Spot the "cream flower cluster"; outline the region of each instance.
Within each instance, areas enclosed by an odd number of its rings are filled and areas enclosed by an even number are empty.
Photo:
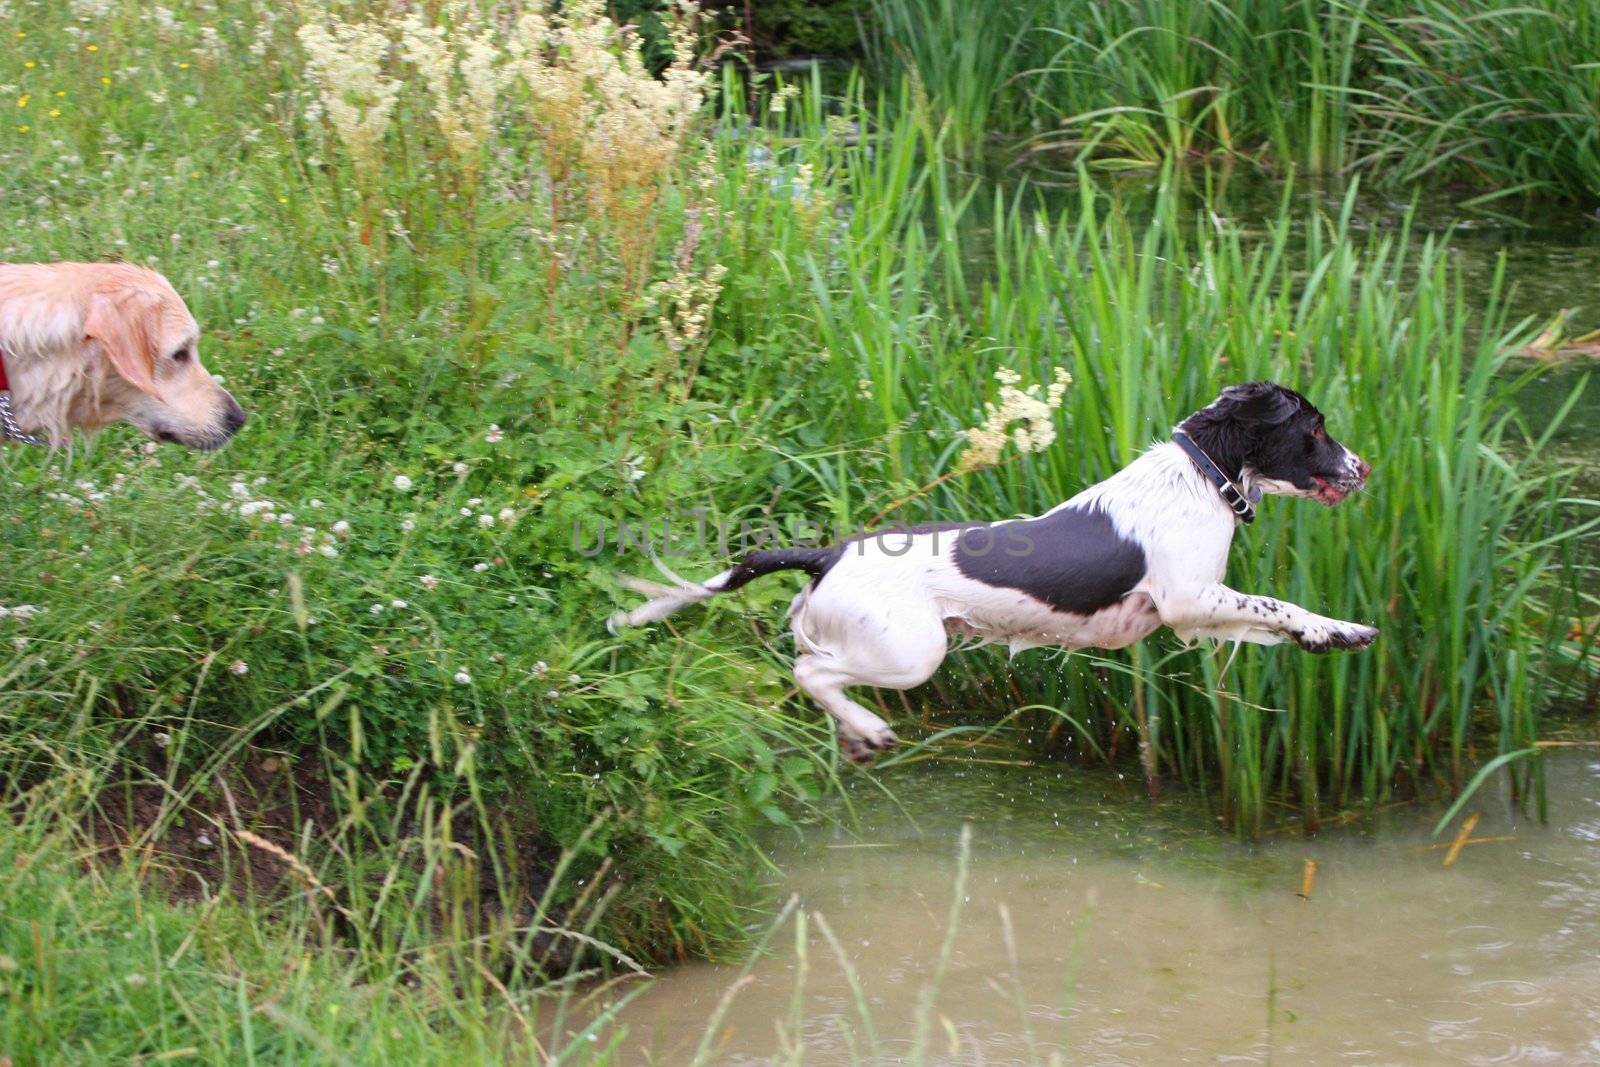
[[[1071,378],[1062,368],[1055,368],[1052,381],[1041,397],[1039,384],[1018,388],[1021,375],[1007,368],[1000,368],[994,376],[1001,386],[998,403],[985,402],[986,418],[984,424],[963,431],[968,443],[960,459],[959,469],[965,473],[997,465],[1007,443],[1013,443],[1020,453],[1041,452],[1053,444],[1056,436],[1054,413],[1060,407]]]
[[[430,111],[452,153],[469,174],[476,175],[480,151],[492,136],[498,98],[513,76],[491,28],[451,32],[426,22],[413,12],[399,22],[404,57],[418,69],[431,101]],[[462,19],[465,13],[457,11],[450,14]]]
[[[335,23],[330,27],[315,22],[300,26],[299,37],[307,56],[307,69],[317,85],[321,107],[346,148],[358,173],[364,177],[374,174],[382,160],[382,144],[401,86],[401,81],[384,75],[384,60],[391,43],[383,27],[375,25]]]

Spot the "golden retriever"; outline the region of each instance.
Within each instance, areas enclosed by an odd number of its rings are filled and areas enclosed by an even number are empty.
[[[153,440],[209,450],[222,446],[243,424],[247,415],[235,400],[202,366],[197,349],[199,326],[175,288],[157,271],[125,263],[55,263],[30,265],[0,263],[0,356],[10,388],[13,413],[23,433],[41,433],[53,444],[64,444],[73,428],[91,432],[114,421],[127,421]]]

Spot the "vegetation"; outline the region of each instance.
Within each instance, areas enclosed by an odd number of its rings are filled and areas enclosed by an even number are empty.
[[[1286,0],[1238,5],[1205,0],[1191,4],[1146,3],[1139,0],[1025,0],[1012,4],[967,5],[955,0],[873,0],[879,31],[869,52],[885,75],[908,67],[925,88],[958,149],[974,154],[995,138],[1022,143],[1044,157],[1083,157],[1104,168],[1154,167],[1162,162],[1241,160],[1280,172],[1292,167],[1327,173],[1372,172],[1378,180],[1402,185],[1425,179],[1464,183],[1496,196],[1540,194],[1593,203],[1600,198],[1600,71],[1591,60],[1600,46],[1600,17],[1589,0],[1545,0],[1507,6],[1481,0],[1413,4],[1379,0]]]
[[[759,833],[801,817],[841,772],[825,722],[790,692],[778,619],[792,587],[774,579],[655,632],[605,635],[619,574],[654,571],[619,529],[716,530],[1036,512],[1115,469],[1228,381],[1268,376],[1307,388],[1376,467],[1371,490],[1332,513],[1279,501],[1239,540],[1230,581],[1385,628],[1371,654],[1314,659],[1286,649],[1188,650],[1158,641],[1122,656],[962,656],[913,700],[957,729],[1020,721],[1045,753],[1118,763],[1137,750],[1149,781],[1188,783],[1246,834],[1280,801],[1305,814],[1466,781],[1475,758],[1530,751],[1548,703],[1578,685],[1594,638],[1568,557],[1584,526],[1543,448],[1559,423],[1526,427],[1512,402],[1527,379],[1506,354],[1533,334],[1461,284],[1444,249],[1407,231],[1362,238],[1349,217],[1276,217],[1255,231],[1180,208],[1178,168],[1138,213],[1089,172],[1064,210],[968,180],[957,167],[1018,93],[1024,115],[1048,115],[1025,57],[1040,44],[1025,21],[997,38],[1004,57],[948,54],[904,90],[826,98],[815,81],[713,82],[686,28],[663,37],[660,78],[592,0],[505,19],[391,14],[382,4],[0,0],[0,86],[14,106],[0,135],[0,259],[128,257],[163,269],[207,328],[202,354],[254,414],[240,439],[213,456],[142,446],[121,429],[67,453],[6,449],[0,608],[0,1056],[90,1063],[179,1054],[225,1064],[325,1057],[360,1062],[604,1057],[605,1040],[541,1041],[577,1008],[547,987],[742,944],[753,922]],[[1171,105],[1082,120],[1090,160],[1164,160],[1173,145],[1279,143],[1287,160],[1323,130],[1330,166],[1353,159],[1346,118],[1298,107],[1280,132],[1244,97],[1220,93],[1202,121],[1174,96],[1182,77],[1147,91]],[[1005,390],[1035,400],[1029,435],[983,457],[970,434]],[[704,542],[661,555],[686,575],[720,567],[725,546]],[[1062,60],[1037,77],[1122,93]],[[1355,64],[1350,44],[1322,58],[1330,77]],[[908,6],[884,13],[889,33],[911,32]],[[1554,182],[1526,155],[1516,183]],[[1251,68],[1276,78],[1304,55]],[[1535,759],[1511,767],[1537,787]]]

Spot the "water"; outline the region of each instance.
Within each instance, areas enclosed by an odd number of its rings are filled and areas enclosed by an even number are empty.
[[[1549,825],[1513,816],[1492,788],[1479,795],[1476,838],[1510,838],[1466,845],[1451,868],[1429,831],[1438,811],[1397,807],[1365,826],[1247,846],[1220,835],[1193,800],[1149,805],[1113,775],[1047,767],[937,766],[889,772],[893,799],[869,785],[852,789],[858,831],[816,830],[775,856],[785,875],[778,888],[834,930],[864,988],[874,1045],[834,952],[810,920],[802,960],[792,920],[781,929],[713,1033],[714,1063],[733,1065],[891,1063],[906,1061],[922,1018],[927,1020],[926,1064],[1109,1064],[1190,1063],[1600,1063],[1600,757],[1589,749],[1557,751],[1549,760],[1552,806]],[[629,1032],[621,1062],[686,1064],[741,968],[695,964],[670,971],[623,1011]],[[927,1011],[921,1011],[946,935],[961,825],[973,827],[968,882],[945,975]],[[1318,863],[1309,899],[1300,897],[1307,859]]]

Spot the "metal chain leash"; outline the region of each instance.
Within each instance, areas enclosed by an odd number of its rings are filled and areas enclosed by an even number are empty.
[[[30,445],[44,445],[45,441],[41,436],[23,432],[12,411],[9,391],[0,391],[0,439],[11,440]]]

